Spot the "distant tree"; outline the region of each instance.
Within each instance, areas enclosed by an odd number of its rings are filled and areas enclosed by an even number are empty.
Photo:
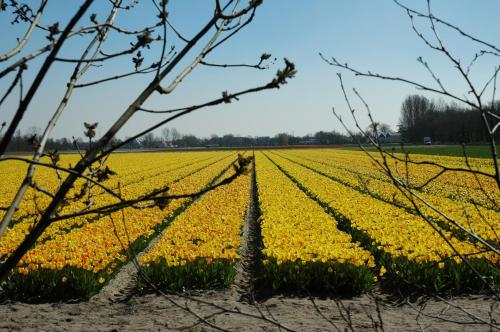
[[[171,129],[167,127],[166,127],[162,129],[162,136],[165,143],[170,141],[171,133]]]
[[[386,135],[391,132],[391,126],[385,123],[380,123],[378,128],[379,132]]]
[[[173,144],[174,143],[182,137],[182,136],[179,131],[175,128],[171,128],[170,133],[172,140]]]
[[[214,134],[212,134],[208,140],[207,138],[206,144],[212,144],[212,145],[216,144],[220,144],[218,135]]]
[[[128,148],[129,149],[136,149],[141,147],[141,145],[137,139],[132,140],[131,141],[129,136],[125,137],[125,139],[127,143],[124,147]]]
[[[377,122],[373,122],[369,124],[369,125],[365,130],[366,133],[371,137],[375,139],[378,137],[387,135],[391,130],[391,128],[388,124]]]
[[[156,138],[154,134],[153,133],[149,133],[145,135],[144,136],[141,140],[141,143],[144,148],[153,148],[156,142]]]
[[[255,139],[251,136],[245,136],[247,137],[242,137],[242,145],[245,146],[251,146],[255,145],[254,140]]]
[[[41,128],[37,126],[31,126],[26,130],[26,134],[29,136],[40,136],[42,132]]]
[[[268,136],[259,136],[261,137],[256,137],[255,140],[254,139],[256,145],[263,146],[268,146],[272,145],[272,138]]]
[[[231,147],[236,145],[235,136],[232,134],[226,134],[220,138],[220,143],[222,146]]]
[[[178,141],[179,146],[186,147],[195,147],[200,146],[200,140],[195,136],[191,134],[185,134],[187,135],[183,135],[181,139],[179,140]]]
[[[286,133],[280,133],[275,136],[278,145],[288,145],[289,143],[289,135]]]
[[[349,139],[345,136],[335,131],[326,132],[324,131],[320,131],[316,133],[315,132],[314,137],[318,144],[341,144],[349,142]]]
[[[320,132],[315,133],[314,138],[317,140],[319,144],[330,144],[331,142],[329,133],[322,131],[318,131]]]
[[[399,121],[399,127],[405,141],[412,142],[421,142],[424,136],[432,136],[428,129],[426,126],[426,122],[430,119],[430,115],[436,108],[433,102],[424,96],[418,95],[409,95],[403,102],[401,108],[401,113]]]

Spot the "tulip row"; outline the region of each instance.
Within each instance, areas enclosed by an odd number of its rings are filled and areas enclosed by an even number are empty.
[[[128,208],[103,216],[94,222],[84,223],[81,227],[63,234],[56,234],[50,239],[37,245],[24,256],[17,269],[9,278],[3,288],[13,297],[40,297],[45,299],[58,298],[88,297],[97,292],[118,270],[132,255],[145,248],[150,239],[157,234],[188,206],[192,199],[174,199],[162,208],[156,207],[145,209]],[[171,182],[168,194],[176,194],[196,192],[204,188],[228,167],[235,157],[235,153],[200,169],[193,171],[178,182],[166,175],[149,179],[147,185],[155,189]]]
[[[219,187],[205,195],[191,205],[178,217],[171,223],[155,246],[140,259],[144,274],[154,283],[163,289],[178,290],[193,288],[212,288],[227,287],[233,282],[235,274],[235,264],[239,258],[240,236],[249,199],[250,189],[249,175],[241,175],[229,184]],[[226,177],[235,171],[227,171]]]
[[[471,174],[450,171],[441,175],[423,187],[422,192],[441,197],[446,197],[458,202],[472,202],[490,209],[498,210],[500,203],[497,185],[493,179],[482,176],[475,177]],[[314,151],[289,151],[286,155],[291,155],[312,161],[324,163],[349,172],[354,172],[367,178],[388,181],[388,178],[374,167],[370,158],[363,152],[335,150],[316,150]],[[399,163],[394,163],[388,157],[388,163],[396,174],[402,174],[415,186],[422,185],[441,171],[441,168],[431,165],[418,165]],[[462,158],[450,157],[415,155],[410,158],[418,162],[427,161],[434,162],[445,166],[459,168],[467,168]],[[493,167],[488,159],[469,159],[469,165],[474,168],[494,175]],[[377,153],[371,153],[375,159],[381,159]],[[405,156],[399,155],[403,160]],[[405,167],[408,166],[408,173]]]
[[[162,185],[160,182],[164,185],[179,180],[188,175],[204,168],[222,158],[226,155],[218,154],[213,154],[211,159],[198,163],[188,162],[183,164],[179,164],[177,158],[172,158],[174,166],[165,167],[163,172],[129,184],[122,188],[127,188],[121,194],[126,198],[131,198],[140,196],[145,194],[152,189]],[[34,222],[33,217],[28,217],[9,228],[0,240],[0,259],[10,254],[21,242],[32,227]],[[39,239],[38,243],[42,243],[49,239],[53,238],[57,235],[63,235],[69,231],[100,219],[98,214],[81,216],[60,221],[49,226]],[[93,209],[110,204],[116,203],[117,199],[108,194],[95,196],[95,203],[92,207]],[[64,209],[62,213],[70,213],[84,209],[83,203],[78,202],[69,205]],[[149,156],[154,162],[160,156]],[[113,159],[110,162],[113,167]]]
[[[366,191],[384,201],[395,204],[409,210],[415,210],[412,202],[395,187],[389,184],[387,179],[383,181],[378,179],[374,176],[368,177],[364,174],[340,168],[335,164],[330,164],[319,159],[306,159],[286,153],[279,153],[279,155],[293,162],[305,167],[313,170],[343,184],[361,191]],[[500,223],[494,221],[500,220],[500,212],[492,210],[466,202],[460,202],[425,192],[420,192],[416,191],[419,197],[427,202],[453,220],[459,223],[470,232],[472,232],[493,243],[500,243]],[[466,237],[466,233],[461,231],[446,218],[432,209],[421,201],[415,198],[414,202],[418,205],[419,209],[427,216],[439,220],[446,229],[455,230],[453,231]],[[374,168],[371,173],[375,173]]]
[[[137,154],[123,154],[113,155],[107,160],[107,165],[112,165],[112,170],[119,175],[102,182],[109,188],[116,190],[119,184],[123,194],[127,193],[126,188],[147,178],[157,176],[168,171],[206,160],[215,156],[213,153],[158,153],[156,154],[142,154],[150,161],[146,168],[142,161],[143,157]],[[0,173],[7,184],[0,199],[0,206],[9,206],[25,174],[27,167],[25,163],[18,161],[8,161],[0,165]],[[13,218],[13,225],[18,219],[27,220],[26,215],[31,215],[37,211],[34,204],[35,198],[37,207],[43,209],[50,201],[50,197],[41,194],[29,188]],[[40,166],[35,171],[34,180],[36,184],[52,192],[56,191],[59,181],[54,171]],[[76,155],[62,155],[59,165],[65,167],[75,163],[78,159]],[[85,180],[78,180],[73,190],[69,193],[68,198],[79,192]],[[93,192],[95,197],[104,191],[99,187],[94,187]],[[41,158],[42,162],[51,163],[45,158]],[[66,174],[61,171],[60,175],[64,178]],[[0,217],[5,213],[0,210]],[[79,208],[72,205],[68,208]],[[97,205],[100,200],[96,200]]]
[[[337,293],[356,294],[370,289],[374,283],[374,276],[371,271],[374,266],[374,258],[346,233],[339,230],[336,221],[295,185],[262,153],[256,155],[256,169],[259,204],[261,212],[260,222],[263,246],[263,281],[275,291],[298,290],[329,290]]]
[[[411,289],[438,291],[452,291],[459,292],[473,290],[482,290],[486,285],[461,261],[455,250],[466,256],[471,264],[498,287],[500,283],[499,257],[479,246],[456,238],[450,232],[441,231],[442,236],[429,224],[422,219],[401,209],[341,184],[304,167],[276,155],[272,155],[272,160],[304,190],[337,217],[343,228],[348,231],[374,253],[378,264],[388,270],[383,279],[387,284],[402,290]]]

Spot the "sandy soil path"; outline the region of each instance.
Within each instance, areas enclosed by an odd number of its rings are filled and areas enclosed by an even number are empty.
[[[378,316],[376,300],[366,295],[358,298],[339,300],[320,298],[299,298],[276,296],[253,305],[235,300],[230,291],[206,292],[195,296],[191,299],[176,295],[163,296],[158,295],[134,296],[125,302],[108,303],[91,301],[71,304],[67,303],[40,304],[8,303],[0,304],[0,330],[53,331],[71,330],[76,331],[105,331],[138,330],[147,331],[170,330],[208,331],[217,330],[209,324],[233,331],[280,331],[279,327],[268,321],[237,313],[239,311],[258,317],[262,315],[295,331],[344,331],[351,323],[353,330],[374,331],[376,324],[378,331],[382,331],[379,317],[381,316],[383,331],[500,331],[500,325],[486,325],[491,321],[490,314],[495,322],[500,322],[500,310],[498,304],[491,299],[479,296],[472,296],[449,299],[447,303],[431,300],[416,304],[395,305],[381,295]],[[211,302],[215,305],[204,304],[197,301]],[[417,306],[424,309],[419,316]],[[206,318],[206,322],[201,321],[198,317]],[[464,310],[458,309],[454,306],[461,306]],[[223,311],[222,307],[232,312]]]

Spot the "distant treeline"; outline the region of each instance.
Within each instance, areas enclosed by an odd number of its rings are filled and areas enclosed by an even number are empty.
[[[430,137],[433,143],[474,143],[479,144],[488,142],[488,135],[478,111],[460,106],[454,103],[448,104],[442,101],[434,101],[420,95],[409,95],[402,104],[398,128],[399,135],[386,124],[377,124],[378,134],[388,135],[396,139],[388,142],[396,143],[400,142],[422,144],[424,137]],[[123,146],[122,149],[148,149],[172,147],[238,147],[261,146],[306,145],[350,144],[361,141],[367,143],[366,139],[359,133],[353,138],[335,131],[321,131],[304,136],[296,136],[286,133],[282,133],[272,136],[262,136],[256,137],[227,134],[222,136],[214,135],[208,138],[200,138],[191,134],[182,134],[174,128],[164,128],[160,134],[148,133],[141,138],[130,142]],[[31,127],[24,133],[16,132],[9,146],[7,151],[33,151],[41,132],[38,127]],[[71,139],[66,138],[54,139],[50,138],[46,146],[46,150],[57,150],[62,151],[79,149],[84,150],[88,147],[86,142],[83,138]],[[493,113],[500,116],[500,100],[488,105]],[[366,130],[370,135],[374,135],[373,126],[369,126]],[[115,139],[112,144],[121,143],[121,139]],[[500,139],[500,131],[497,132],[496,139]]]
[[[462,107],[455,103],[448,104],[442,101],[431,100],[421,95],[410,95],[403,101],[401,109],[401,115],[399,121],[399,131],[402,136],[404,142],[413,143],[422,143],[424,137],[430,137],[434,143],[484,143],[488,142],[488,133],[483,124],[480,112],[470,108]],[[500,101],[496,101],[488,105],[490,111],[500,117]],[[500,139],[500,131],[497,131],[496,139]]]
[[[10,152],[27,152],[34,151],[38,143],[39,133],[35,134],[31,131],[36,128],[30,128],[29,132],[23,133],[18,130],[12,139],[8,146],[7,151]],[[88,143],[83,140],[84,139],[78,138],[76,140],[65,138],[61,138],[57,139],[49,138],[46,144],[45,151],[56,150],[60,151],[75,150],[80,150],[84,152],[88,147]],[[114,140],[113,143],[119,142],[122,140]]]
[[[153,133],[149,133],[140,139],[132,141],[124,145],[121,149],[147,149],[175,147],[181,148],[190,147],[238,147],[261,146],[301,145],[336,144],[344,144],[353,142],[352,138],[334,131],[330,132],[321,131],[312,135],[300,136],[295,136],[285,133],[281,133],[274,136],[262,136],[258,137],[242,136],[229,134],[221,136],[213,135],[209,138],[199,138],[194,135],[188,134],[180,134],[173,128],[177,134],[175,138],[170,135],[157,135]],[[8,148],[9,152],[24,151],[33,151],[36,143],[36,137],[39,137],[39,130],[35,128],[31,128],[25,133],[17,132],[13,138]],[[57,149],[58,151],[73,150],[79,149],[83,151],[89,146],[83,139],[79,138],[75,140],[66,138],[54,139],[50,138],[46,145],[46,150],[52,150]],[[112,144],[120,143],[123,141],[117,138]]]

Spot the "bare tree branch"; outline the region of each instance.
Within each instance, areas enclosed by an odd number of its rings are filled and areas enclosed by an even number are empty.
[[[0,237],[3,235],[23,198],[28,186],[33,182],[33,177],[35,170],[38,161],[42,155],[49,137],[59,118],[65,109],[72,94],[75,84],[80,78],[90,67],[91,62],[87,62],[81,69],[82,61],[77,63],[67,87],[65,94],[56,110],[49,121],[42,135],[36,151],[28,168],[27,173],[12,202],[9,208],[3,217],[0,223]],[[108,35],[108,30],[104,31],[104,32],[96,34],[82,55],[80,59],[83,60],[87,57],[97,42],[97,46],[91,58],[91,59],[96,57],[103,45]],[[107,23],[112,24],[116,16],[117,10],[117,5],[119,6],[121,0],[117,0],[115,5],[112,9],[107,19]]]
[[[47,57],[40,70],[33,81],[31,86],[23,100],[20,104],[5,134],[0,142],[0,157],[5,153],[6,148],[25,113],[31,101],[41,84],[52,64],[55,60],[58,53],[71,30],[88,9],[93,2],[93,0],[86,0],[77,12],[71,19],[59,38],[51,52]]]
[[[22,50],[26,43],[30,38],[38,23],[43,14],[44,9],[48,1],[49,0],[42,0],[36,15],[32,21],[28,29],[23,37],[19,41],[17,45],[13,49],[6,53],[0,56],[0,62],[6,61],[17,54]]]

